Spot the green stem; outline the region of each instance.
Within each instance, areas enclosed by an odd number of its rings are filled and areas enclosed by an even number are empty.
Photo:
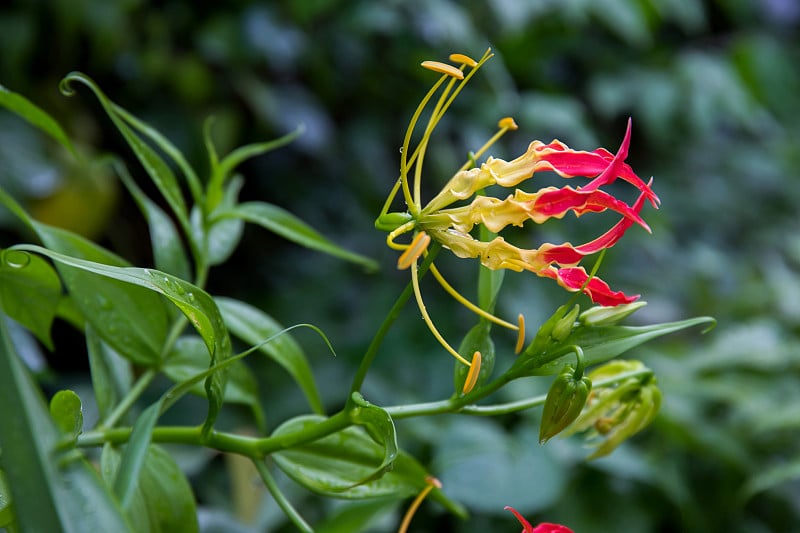
[[[123,399],[116,405],[114,409],[102,423],[98,427],[98,429],[109,427],[113,427],[119,420],[131,407],[139,397],[155,378],[158,372],[154,369],[148,369],[143,373]]]
[[[224,452],[235,453],[257,459],[274,452],[304,444],[319,439],[353,425],[349,410],[344,410],[327,419],[302,430],[275,436],[260,438],[238,435],[215,430],[204,435],[200,426],[158,426],[153,429],[151,442],[162,443],[185,444],[203,446]],[[121,444],[129,441],[132,427],[99,429],[79,435],[76,446],[83,447],[99,446],[107,442],[114,444]]]
[[[413,286],[410,282],[397,299],[370,343],[362,359],[351,386],[350,393],[359,391],[385,337],[400,313],[402,309],[413,293]],[[438,243],[434,243],[429,250],[418,271],[418,276],[422,277],[427,271],[441,247]]]
[[[495,416],[508,414],[532,408],[544,404],[547,394],[512,402],[485,406],[480,406],[470,403],[476,401],[475,394],[483,392],[482,388],[467,396],[440,401],[388,407],[384,408],[393,419],[397,419],[431,415],[455,413],[479,416]],[[593,384],[593,388],[603,387],[624,381],[630,378],[639,378],[652,375],[652,371],[647,369],[628,372],[603,380],[599,380]],[[489,393],[479,395],[484,397]],[[500,381],[496,380],[492,385]],[[496,387],[502,386],[503,382]]]
[[[275,500],[278,505],[299,531],[306,533],[313,533],[313,529],[294,508],[277,485],[268,468],[263,460],[253,459],[254,464],[265,485]]]

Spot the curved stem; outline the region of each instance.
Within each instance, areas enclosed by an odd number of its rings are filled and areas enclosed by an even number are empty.
[[[394,303],[372,340],[365,353],[362,359],[351,386],[350,393],[359,391],[385,337],[400,313],[403,307],[413,294],[413,284],[409,283]],[[427,271],[434,258],[438,253],[440,246],[438,243],[433,243],[430,248],[427,255],[419,267],[418,276],[422,277]]]
[[[313,529],[296,510],[282,492],[272,476],[263,460],[253,459],[253,462],[262,480],[278,505],[298,530],[307,533],[313,533]]]
[[[150,385],[157,375],[157,371],[153,369],[147,369],[139,378],[127,394],[115,407],[108,417],[99,424],[97,428],[113,427],[119,420],[132,406],[144,391]]]

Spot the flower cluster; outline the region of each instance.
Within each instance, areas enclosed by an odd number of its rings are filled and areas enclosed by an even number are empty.
[[[443,339],[428,315],[420,292],[418,259],[425,255],[432,240],[461,258],[477,258],[486,268],[533,272],[539,276],[553,279],[568,291],[582,291],[599,305],[610,306],[631,303],[639,297],[612,290],[603,280],[589,275],[580,264],[584,257],[614,246],[634,223],[650,231],[640,214],[645,201],[657,208],[659,199],[649,186],[625,163],[631,136],[630,120],[619,150],[614,154],[602,148],[591,151],[574,150],[556,140],[546,144],[535,140],[522,155],[510,161],[489,156],[482,164],[476,163],[489,147],[508,131],[518,129],[513,119],[505,118],[498,122],[499,131],[456,172],[437,195],[424,205],[421,199],[422,166],[432,132],[462,88],[492,54],[488,50],[478,62],[460,53],[449,58],[460,67],[433,61],[422,62],[422,66],[443,75],[423,99],[410,121],[401,153],[400,175],[375,226],[388,232],[387,245],[402,252],[398,260],[398,268],[410,268],[416,299],[424,320],[433,334],[454,357],[470,368],[473,378],[480,366],[480,354],[460,354]],[[479,224],[495,235],[508,226],[523,226],[529,219],[538,225],[552,218],[560,219],[570,212],[577,216],[605,211],[617,212],[622,218],[607,231],[591,241],[577,245],[566,242],[558,244],[544,243],[533,249],[518,248],[500,236],[484,241],[471,234]],[[440,284],[461,303],[490,321],[519,332],[518,349],[524,341],[523,321],[521,315],[518,326],[502,320],[473,305],[454,290],[431,262],[427,267]],[[538,171],[551,171],[566,179],[589,178],[588,182],[578,186],[544,187],[533,193],[515,188],[528,181]],[[603,189],[618,180],[626,182],[638,191],[637,199],[631,206]],[[421,115],[431,99],[444,84],[442,92],[434,106],[417,146],[411,151],[411,139]],[[505,199],[486,196],[482,193],[489,185],[513,189]],[[408,211],[390,213],[389,208],[400,191]],[[415,237],[407,244],[395,242],[399,236],[413,232]]]

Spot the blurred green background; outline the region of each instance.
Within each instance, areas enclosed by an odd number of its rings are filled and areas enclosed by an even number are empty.
[[[712,314],[720,324],[706,337],[690,330],[629,353],[657,371],[665,400],[656,424],[609,457],[586,465],[578,438],[537,445],[538,411],[495,420],[453,417],[398,422],[401,446],[419,456],[442,481],[447,493],[470,507],[471,521],[459,522],[434,504],[424,504],[412,531],[516,531],[519,527],[502,506],[510,504],[534,521],[561,521],[579,532],[788,532],[800,529],[800,217],[800,4],[795,0],[490,0],[460,3],[448,0],[308,0],[300,2],[237,1],[196,4],[190,1],[96,0],[4,1],[0,7],[0,83],[50,111],[85,149],[131,154],[94,99],[83,89],[70,99],[58,92],[59,79],[72,70],[87,72],[119,104],[157,127],[203,169],[202,121],[215,115],[214,135],[222,153],[238,145],[273,138],[304,124],[307,132],[292,145],[245,164],[243,198],[268,200],[292,211],[337,242],[382,262],[377,275],[297,247],[252,227],[232,260],[212,273],[209,291],[247,299],[284,323],[312,322],[328,333],[339,355],[334,360],[313,336],[301,336],[330,409],[339,407],[363,349],[407,279],[372,223],[398,173],[398,152],[408,119],[435,77],[417,66],[424,59],[445,60],[452,51],[479,57],[490,45],[496,54],[465,91],[436,135],[426,163],[428,198],[493,131],[498,118],[511,114],[521,126],[494,149],[496,157],[514,158],[534,139],[560,139],[575,149],[617,148],[629,116],[634,120],[629,162],[644,179],[652,174],[663,208],[644,212],[654,235],[635,228],[608,255],[600,273],[615,289],[640,294],[650,304],[632,318],[644,324]],[[82,231],[139,265],[150,265],[145,223],[108,170],[76,168],[56,145],[9,114],[0,113],[0,180],[42,220]],[[365,397],[380,405],[439,399],[452,393],[452,362],[426,333],[413,305],[401,317],[365,386]],[[203,531],[290,531],[273,503],[260,495],[249,505],[237,490],[231,462],[181,450],[199,500]],[[554,283],[528,275],[508,275],[498,308],[502,315],[524,312],[533,325],[567,299]],[[57,356],[48,356],[45,382],[87,387],[86,364],[76,332],[56,324]],[[257,362],[270,427],[304,409],[303,399],[279,370]],[[429,284],[425,295],[441,329],[452,340],[465,333],[474,319]],[[587,240],[598,232],[591,222],[566,220],[525,233],[527,243]],[[289,488],[292,499],[315,524],[345,509]],[[446,260],[440,265],[454,284],[474,294],[475,265]],[[547,389],[546,379],[511,386],[498,400],[528,397]],[[374,532],[395,528],[401,508],[375,506]],[[23,239],[9,217],[0,214],[0,246]],[[510,365],[512,339],[501,338],[498,365]],[[245,423],[245,415],[232,412],[230,424]]]

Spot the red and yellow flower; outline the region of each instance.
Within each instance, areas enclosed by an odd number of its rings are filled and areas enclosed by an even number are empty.
[[[466,365],[473,365],[446,343],[433,324],[424,306],[419,288],[417,260],[425,253],[430,242],[435,241],[459,257],[478,259],[486,268],[533,272],[539,276],[553,279],[568,291],[582,291],[594,302],[604,306],[614,306],[632,302],[639,297],[612,290],[602,279],[591,277],[580,264],[583,258],[614,246],[634,223],[650,231],[640,213],[646,201],[657,207],[660,199],[626,162],[631,135],[630,120],[619,150],[614,154],[602,148],[591,151],[573,150],[557,139],[547,144],[534,140],[522,155],[510,161],[492,157],[477,165],[478,160],[493,143],[509,130],[518,129],[513,119],[505,118],[498,122],[499,131],[457,171],[436,196],[426,203],[421,200],[422,166],[432,132],[454,99],[473,75],[492,55],[489,50],[478,62],[459,54],[450,57],[461,66],[425,61],[423,67],[442,73],[441,77],[421,102],[410,122],[401,153],[400,175],[375,226],[388,232],[387,245],[402,252],[397,267],[411,269],[415,295],[424,320],[434,335],[451,354]],[[571,211],[576,217],[610,210],[620,215],[620,220],[608,230],[591,241],[577,245],[566,242],[558,244],[544,243],[536,248],[526,249],[515,246],[499,235],[488,241],[477,240],[471,233],[478,224],[495,234],[510,226],[522,226],[529,221],[540,224],[550,219],[561,219]],[[517,188],[542,171],[551,171],[566,179],[588,178],[588,182],[576,186],[544,187],[535,192],[527,192]],[[524,333],[520,327],[492,316],[467,301],[446,282],[432,263],[430,271],[447,291],[472,310],[507,328],[518,330],[521,340]],[[411,150],[411,139],[423,110],[443,84],[444,89],[435,104],[418,144]],[[603,189],[620,179],[637,190],[638,199],[630,205]],[[482,195],[483,189],[493,185],[513,189],[504,199]],[[389,208],[398,191],[402,194],[408,210],[404,213],[388,213]],[[395,242],[398,237],[413,232],[414,236],[408,245]]]

